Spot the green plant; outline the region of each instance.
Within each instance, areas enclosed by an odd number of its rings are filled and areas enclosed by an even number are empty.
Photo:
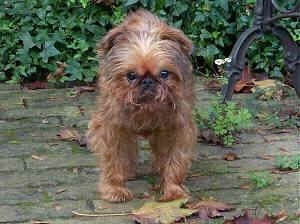
[[[276,112],[272,113],[261,113],[257,115],[259,121],[263,124],[271,128],[299,128],[300,126],[300,122],[297,116],[297,114],[294,115],[292,114],[289,115],[284,117],[280,116],[280,114]]]
[[[48,74],[57,71],[56,63],[60,61],[66,63],[65,75],[58,81],[62,82],[71,81],[92,82],[96,76],[97,61],[94,50],[96,42],[107,31],[106,26],[111,27],[114,18],[110,16],[110,11],[95,7],[88,3],[85,8],[75,4],[70,1],[56,1],[52,0],[40,1],[41,0],[23,1],[14,0],[12,1],[0,1],[0,56],[4,55],[0,59],[0,73],[6,76],[0,75],[1,80],[8,80],[12,83],[22,82],[24,80],[30,80],[45,79]]]
[[[249,178],[252,182],[255,188],[259,189],[267,187],[271,185],[274,181],[274,179],[272,175],[268,172],[264,172],[266,171],[262,172],[253,172],[249,173]]]
[[[283,170],[295,170],[300,169],[300,155],[295,155],[293,156],[278,156],[276,159],[275,165],[278,169]]]
[[[208,130],[206,129],[212,130],[213,134],[220,140],[220,142],[226,146],[230,146],[234,144],[236,139],[235,136],[236,133],[241,130],[247,128],[251,125],[252,120],[252,116],[249,111],[245,108],[238,108],[236,104],[231,102],[224,104],[219,103],[215,101],[209,109],[208,112],[204,113],[197,107],[194,112],[194,117],[197,123],[200,130]]]
[[[253,18],[253,8],[256,0],[243,0],[239,1],[227,0],[220,0],[216,1],[208,0],[195,1],[189,0],[131,0],[101,1],[101,4],[95,4],[90,0],[69,0],[65,1],[59,0],[2,0],[0,6],[0,81],[8,81],[12,83],[35,80],[44,79],[51,73],[53,74],[57,69],[57,63],[62,62],[67,64],[64,75],[57,80],[61,82],[91,82],[96,78],[97,60],[95,50],[96,43],[111,28],[122,21],[127,12],[140,8],[145,8],[153,12],[170,24],[183,30],[194,41],[195,49],[192,59],[197,73],[213,74],[218,72],[214,64],[214,59],[228,56],[234,43],[241,32],[251,25]],[[270,37],[267,37],[261,41],[253,44],[249,53],[249,63],[253,69],[266,71],[273,77],[281,77],[284,71],[283,58],[278,52],[279,42]],[[296,19],[282,20],[283,25],[289,29],[295,40],[299,40],[299,21]]]

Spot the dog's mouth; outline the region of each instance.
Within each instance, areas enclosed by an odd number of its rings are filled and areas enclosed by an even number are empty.
[[[157,96],[156,98],[157,94],[156,91],[152,89],[145,89],[147,90],[142,90],[140,94],[137,98],[137,102],[138,104],[142,104],[146,103],[155,102],[157,101]]]

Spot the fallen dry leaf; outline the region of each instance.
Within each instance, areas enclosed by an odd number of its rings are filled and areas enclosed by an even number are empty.
[[[63,189],[58,189],[55,193],[55,194],[59,194],[64,192],[68,189],[65,188],[61,188]]]
[[[250,91],[255,85],[254,85],[252,73],[251,73],[249,68],[247,67],[246,66],[241,75],[241,79],[235,84],[234,91],[238,93],[249,93]]]
[[[50,224],[50,222],[44,221],[34,220],[36,221],[32,221],[32,224]]]
[[[151,201],[147,202],[139,209],[133,211],[133,213],[132,217],[135,222],[142,224],[170,224],[181,219],[185,217],[189,216],[198,211],[192,209],[186,208],[182,208],[182,207],[187,201],[187,199],[179,199],[174,201],[166,202],[161,202]]]
[[[57,135],[58,139],[62,140],[71,141],[76,141],[79,145],[80,146],[86,146],[86,140],[85,136],[81,136],[77,130],[71,129],[61,129]]]
[[[275,223],[274,219],[266,215],[261,219],[257,219],[250,216],[248,211],[246,211],[243,215],[236,217],[235,217],[231,220],[225,220],[224,224],[275,224]]]
[[[273,156],[271,155],[261,155],[263,156],[259,156],[258,159],[267,160],[272,160],[273,158]]]
[[[57,135],[57,137],[61,140],[70,140],[72,141],[80,139],[80,135],[77,130],[71,129],[62,129]]]
[[[78,173],[79,169],[77,167],[73,167],[75,168],[72,168],[72,172],[76,174]]]
[[[251,189],[251,186],[247,184],[244,184],[240,186],[240,189],[248,190]]]
[[[229,205],[225,203],[216,201],[214,200],[204,200],[202,201],[197,202],[193,202],[191,203],[186,205],[187,208],[198,211],[197,212],[199,217],[206,220],[210,218],[213,218],[222,217],[221,211],[222,212],[229,211],[233,209],[232,206]]]
[[[95,91],[95,87],[93,86],[78,86],[80,87],[76,87],[76,89],[79,93],[80,94],[84,92],[94,92]]]
[[[265,79],[267,80],[258,81],[254,81],[255,87],[250,90],[257,95],[255,97],[261,100],[266,100],[273,99],[279,101],[288,96],[290,87],[281,82],[271,79]]]
[[[32,155],[31,158],[35,160],[43,161],[45,159],[41,157],[36,155]]]
[[[35,81],[36,82],[27,83],[23,84],[22,87],[23,89],[28,90],[44,89],[48,88],[48,84],[47,82]]]
[[[76,87],[71,91],[70,96],[71,97],[75,98],[80,96],[82,93],[87,92],[94,92],[96,88],[93,86],[78,86],[80,87]]]
[[[255,81],[254,82],[255,86],[261,88],[265,89],[266,88],[272,87],[276,87],[276,80],[270,79],[265,79],[267,80]]]
[[[288,218],[288,216],[285,210],[283,210],[279,212],[273,217],[275,219],[276,223],[284,221]]]
[[[240,159],[234,152],[229,152],[225,154],[224,153],[223,159],[227,161],[232,161]]]
[[[41,123],[44,124],[48,124],[50,122],[46,119],[43,119]]]
[[[279,150],[283,152],[289,153],[289,150],[288,150],[284,148],[280,147]]]

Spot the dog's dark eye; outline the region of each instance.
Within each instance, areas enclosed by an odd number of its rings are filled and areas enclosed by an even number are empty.
[[[160,72],[160,77],[163,79],[167,79],[169,75],[169,71],[165,70],[164,70]]]
[[[129,83],[130,81],[130,83],[134,81],[137,77],[137,74],[134,72],[129,72],[129,74],[128,72],[126,76],[128,81]]]

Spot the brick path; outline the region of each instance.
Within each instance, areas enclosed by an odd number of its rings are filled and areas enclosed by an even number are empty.
[[[46,221],[52,224],[83,224],[87,223],[108,224],[113,223],[120,224],[133,223],[129,217],[85,218],[72,216],[71,210],[86,209],[89,201],[93,201],[96,206],[104,213],[128,212],[142,205],[145,200],[136,198],[127,204],[111,204],[97,199],[96,188],[98,173],[95,157],[84,148],[79,146],[75,143],[60,141],[56,136],[61,127],[76,128],[83,133],[86,129],[90,111],[93,107],[94,93],[84,93],[76,98],[70,97],[71,89],[52,89],[33,91],[24,91],[15,86],[0,84],[0,223],[32,223],[36,220]],[[295,212],[299,211],[300,171],[287,174],[272,174],[274,181],[270,186],[258,190],[253,188],[247,177],[251,171],[269,171],[274,168],[276,155],[291,155],[300,154],[299,138],[299,129],[286,130],[282,133],[277,130],[269,130],[264,133],[258,132],[254,128],[246,133],[242,134],[240,143],[231,148],[226,148],[199,143],[196,148],[192,170],[186,182],[194,197],[212,197],[220,201],[231,203],[237,210],[226,214],[226,218],[236,214],[240,214],[243,209],[256,209],[256,215],[262,215],[266,212],[271,213],[276,213],[284,209],[289,215],[289,220],[282,223],[299,224],[300,220],[295,217]],[[140,175],[138,179],[128,182],[136,196],[145,192],[151,193],[151,177]],[[293,98],[284,102],[276,103],[259,103],[255,101],[253,105],[261,110],[275,110],[283,106],[299,110],[299,99]],[[200,105],[205,108],[214,97],[199,84],[198,92]],[[230,162],[222,159],[223,155],[230,151],[234,152],[242,159]],[[140,163],[142,169],[146,156],[146,150],[143,154]],[[222,219],[216,219],[208,223],[222,223]],[[44,160],[33,159],[31,155],[35,155]],[[265,155],[271,156],[269,160],[263,159]],[[239,99],[241,95],[234,98]]]

